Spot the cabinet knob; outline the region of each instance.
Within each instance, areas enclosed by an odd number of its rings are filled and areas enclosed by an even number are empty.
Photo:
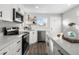
[[[8,52],[4,52],[3,55],[6,55],[7,53]]]
[[[21,41],[16,42],[19,43]]]
[[[19,52],[21,48],[19,49],[18,50],[17,52]]]
[[[58,51],[61,55],[65,55],[60,51],[62,50],[58,50]]]

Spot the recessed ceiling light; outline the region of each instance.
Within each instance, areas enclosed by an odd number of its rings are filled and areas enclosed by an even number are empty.
[[[34,7],[38,9],[39,7],[40,6],[36,6]]]

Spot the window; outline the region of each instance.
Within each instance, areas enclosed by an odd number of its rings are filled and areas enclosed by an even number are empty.
[[[39,17],[36,17],[35,23],[39,25],[46,25],[47,21],[47,18],[41,16],[37,16]]]

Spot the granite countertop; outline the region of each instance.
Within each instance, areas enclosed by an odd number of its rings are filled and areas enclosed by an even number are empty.
[[[16,42],[16,39],[21,40],[23,33],[19,35],[11,35],[5,36],[1,34],[3,33],[0,33],[0,50],[6,47],[14,42]]]
[[[71,55],[79,55],[79,43],[71,43],[67,41],[62,39],[62,37],[58,37],[60,38],[56,37],[58,36],[54,37],[51,35],[53,34],[47,34],[48,37],[52,38],[52,40],[53,40],[60,46],[68,53]]]

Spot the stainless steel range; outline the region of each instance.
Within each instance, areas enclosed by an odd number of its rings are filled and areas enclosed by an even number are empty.
[[[29,46],[29,32],[25,32],[23,36],[22,37],[22,55],[24,55],[28,52]]]

